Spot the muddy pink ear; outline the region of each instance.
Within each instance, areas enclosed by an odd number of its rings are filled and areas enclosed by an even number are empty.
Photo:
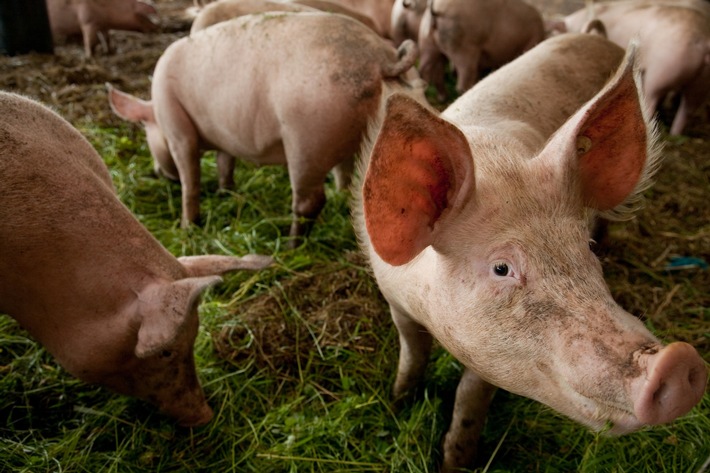
[[[198,302],[200,294],[207,288],[223,281],[217,276],[186,278],[167,284],[153,284],[138,294],[138,313],[140,325],[138,331],[135,353],[138,358],[146,358],[157,354],[163,350],[169,349],[170,345],[179,337],[191,317],[196,317],[195,306]]]
[[[392,95],[387,102],[384,120],[371,153],[371,158],[363,184],[363,205],[366,228],[375,251],[386,262],[396,266],[408,263],[428,246],[436,243],[437,231],[443,221],[462,207],[472,192],[474,177],[473,161],[467,140],[459,129],[439,117],[406,95]]]
[[[111,108],[115,114],[124,119],[129,121],[136,122],[155,123],[155,119],[153,111],[152,102],[143,100],[121,91],[117,89],[110,84],[106,83],[109,103]]]
[[[635,49],[632,45],[616,74],[602,90],[564,125],[547,147],[568,148],[568,155],[576,156],[583,200],[586,205],[601,211],[609,210],[621,204],[633,193],[644,174],[651,142],[648,125],[642,110],[643,106],[634,76]],[[558,141],[567,141],[563,145]]]

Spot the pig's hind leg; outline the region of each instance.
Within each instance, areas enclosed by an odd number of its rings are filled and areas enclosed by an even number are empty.
[[[324,187],[326,175],[328,171],[322,172],[304,165],[304,163],[289,159],[288,164],[289,176],[292,188],[292,206],[293,218],[289,234],[291,238],[289,242],[289,248],[295,248],[303,242],[303,238],[308,234],[313,225],[314,221],[320,213],[325,204],[326,199]]]
[[[199,147],[197,130],[190,118],[177,101],[173,100],[172,105],[166,117],[158,117],[160,126],[164,130],[169,149],[177,168],[182,189],[182,215],[181,224],[182,228],[186,228],[192,223],[199,223],[200,211],[200,180],[201,176]]]
[[[218,150],[216,157],[216,161],[218,174],[219,190],[230,190],[234,188],[234,180],[235,158],[227,153]]]

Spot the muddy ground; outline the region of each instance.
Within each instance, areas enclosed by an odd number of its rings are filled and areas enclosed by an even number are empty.
[[[614,295],[631,312],[642,312],[653,321],[654,327],[676,339],[686,340],[695,345],[707,359],[710,351],[708,308],[710,304],[710,271],[690,267],[669,273],[664,269],[675,256],[693,257],[710,263],[710,108],[706,106],[692,121],[684,137],[669,139],[664,135],[666,159],[646,208],[635,222],[612,228],[612,237],[616,243],[604,257]],[[156,62],[165,48],[175,40],[188,34],[191,20],[186,11],[192,0],[156,0],[162,23],[160,32],[150,34],[112,32],[115,54],[98,54],[92,59],[85,59],[80,43],[57,46],[54,55],[26,55],[14,57],[0,57],[0,89],[22,93],[50,105],[75,125],[91,123],[109,127],[119,125],[122,121],[111,113],[107,102],[105,83],[109,82],[126,91],[144,98],[149,98],[150,78]],[[301,289],[306,284],[315,296],[301,301],[303,314],[325,330],[336,330],[328,335],[334,343],[350,343],[348,300],[359,297],[366,301],[377,297],[369,292],[361,294],[351,289],[313,288],[321,279],[296,279],[283,283],[296,293],[305,294]],[[277,320],[272,327],[262,315],[279,306],[275,292],[256,300],[253,307],[254,321],[261,320],[260,334],[264,365],[272,365],[277,354],[269,349],[269,340],[278,339],[276,346],[289,345]],[[582,3],[565,0],[534,0],[534,4],[548,17],[573,11]],[[324,316],[322,301],[325,297],[344,314],[336,318]],[[341,288],[350,288],[350,281],[362,275],[344,272],[333,278]],[[680,316],[694,319],[684,332],[674,329]],[[238,357],[238,353],[228,353],[228,345],[218,343],[224,357]],[[668,124],[671,111],[665,109],[661,115]],[[374,313],[383,310],[380,303],[371,308]],[[358,302],[361,311],[368,307]]]

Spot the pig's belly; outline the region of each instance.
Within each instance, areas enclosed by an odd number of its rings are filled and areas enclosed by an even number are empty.
[[[227,143],[223,146],[216,146],[215,148],[227,153],[234,157],[260,165],[285,165],[287,161],[282,141],[280,139],[258,146],[254,146],[248,147],[241,144],[233,143]]]

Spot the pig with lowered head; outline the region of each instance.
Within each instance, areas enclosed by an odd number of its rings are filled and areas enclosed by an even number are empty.
[[[634,74],[635,54],[632,50],[619,67],[624,51],[600,36],[573,34],[550,38],[477,84],[439,115],[403,94],[394,94],[388,99],[371,145],[363,149],[363,180],[353,214],[358,234],[400,335],[400,358],[393,394],[400,398],[422,378],[434,337],[466,367],[457,391],[452,422],[444,441],[443,472],[470,465],[495,386],[538,400],[594,430],[610,425],[610,434],[621,434],[646,426],[669,422],[689,411],[703,396],[707,380],[706,364],[691,345],[679,342],[663,345],[639,320],[614,302],[604,281],[601,265],[589,246],[591,216],[621,217],[628,215],[659,161],[653,123],[649,121],[637,89],[638,76]]]
[[[414,76],[410,83],[405,76],[416,60],[416,44],[406,42],[396,50],[366,26],[346,16],[318,12],[314,13],[279,13],[244,16],[212,26],[173,43],[157,62],[152,83],[152,101],[144,101],[109,87],[109,100],[114,111],[123,118],[144,123],[149,145],[156,162],[156,171],[182,183],[182,223],[184,227],[199,218],[200,148],[217,149],[219,172],[225,182],[232,174],[232,169],[224,169],[232,156],[248,159],[259,164],[285,164],[288,168],[292,189],[293,220],[290,231],[292,247],[303,236],[325,203],[324,182],[329,171],[334,168],[339,187],[348,185],[354,156],[358,150],[369,119],[378,111],[383,90],[389,86],[416,87],[423,97],[421,80]]]
[[[544,28],[543,19],[537,9],[522,0],[429,0],[420,23],[419,43],[423,44],[432,40],[452,64],[456,71],[457,77],[456,90],[462,94],[477,82],[482,72],[493,70],[511,61],[544,39]],[[427,70],[428,64],[421,64],[422,69]],[[430,80],[425,73],[422,74],[425,79]]]
[[[154,6],[141,0],[47,0],[47,6],[50,25],[55,42],[67,37],[82,35],[86,57],[91,57],[100,37],[104,38],[106,52],[110,52],[112,48],[110,43],[109,30],[123,30],[145,32],[154,31],[159,27],[154,19],[158,13]]]
[[[623,0],[611,2],[599,2],[565,17],[564,22],[567,31],[578,32],[591,19],[588,14],[604,23],[608,39],[624,47],[636,36],[639,42],[639,66],[643,75],[643,86],[649,112],[653,115],[667,93],[676,92],[680,97],[680,103],[669,132],[674,135],[681,135],[689,119],[710,97],[710,4],[704,0],[685,0],[661,2],[650,0]]]
[[[197,307],[202,290],[220,282],[222,273],[240,269],[259,269],[271,263],[269,257],[250,255],[242,258],[212,255],[175,258],[143,227],[117,197],[105,165],[90,144],[65,120],[38,103],[17,95],[0,92],[0,211],[0,311],[16,319],[70,373],[86,382],[102,384],[118,392],[147,400],[187,427],[207,423],[213,417],[196,374],[193,356],[193,345],[199,325]]]

